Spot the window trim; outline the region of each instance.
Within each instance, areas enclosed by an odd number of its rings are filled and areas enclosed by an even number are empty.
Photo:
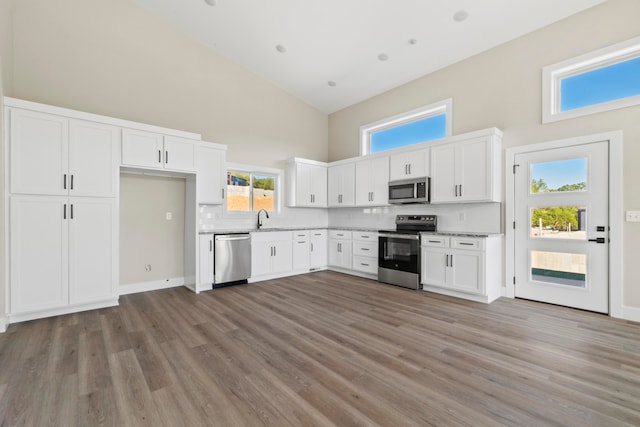
[[[640,95],[625,98],[601,103],[562,112],[560,110],[560,81],[565,78],[581,74],[628,60],[640,57],[640,36],[566,60],[543,68],[542,73],[542,123],[549,123],[632,106],[640,105]]]
[[[283,169],[270,168],[261,166],[233,163],[226,163],[225,171],[227,172],[231,171],[244,173],[252,175],[272,175],[275,177],[274,190],[274,210],[268,212],[271,214],[278,214],[281,212],[282,190],[282,185],[284,173]],[[227,200],[225,200],[224,207],[224,216],[235,217],[253,217],[258,212],[253,210],[249,211],[231,211],[227,209]],[[253,195],[253,187],[251,187],[251,198]]]
[[[446,115],[445,134],[445,138],[452,136],[452,97],[444,100],[440,101],[424,106],[390,117],[385,118],[375,122],[364,125],[360,127],[360,154],[363,155],[380,154],[378,153],[371,153],[371,133],[392,128],[398,126],[442,114]]]

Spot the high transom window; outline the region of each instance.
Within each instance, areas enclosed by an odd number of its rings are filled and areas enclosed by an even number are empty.
[[[551,122],[640,104],[640,37],[600,50],[543,68],[543,122]]]
[[[361,155],[367,155],[420,143],[439,139],[451,136],[451,116],[452,100],[449,99],[369,124],[361,127]]]

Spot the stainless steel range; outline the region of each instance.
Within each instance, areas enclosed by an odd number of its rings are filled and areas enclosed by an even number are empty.
[[[396,220],[396,230],[379,230],[378,280],[381,282],[400,286],[412,289],[421,289],[420,278],[420,232],[437,231],[437,215],[397,215]]]

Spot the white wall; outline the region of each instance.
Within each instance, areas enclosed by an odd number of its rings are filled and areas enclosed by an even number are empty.
[[[359,155],[358,130],[360,126],[447,98],[453,97],[453,135],[496,126],[504,131],[503,148],[621,129],[624,131],[624,210],[640,210],[640,193],[637,189],[640,173],[637,163],[640,158],[640,106],[545,125],[541,124],[541,69],[545,66],[640,35],[640,0],[610,0],[603,4],[483,53],[331,115],[329,119],[329,160],[332,161]],[[636,260],[640,255],[640,223],[624,223],[624,304],[633,307],[640,307],[640,266]]]

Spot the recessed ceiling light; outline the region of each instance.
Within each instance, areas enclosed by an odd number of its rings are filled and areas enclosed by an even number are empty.
[[[205,3],[210,6],[215,6],[217,2],[216,0],[204,0]]]
[[[465,10],[458,10],[453,16],[454,21],[459,22],[465,21],[469,16],[469,13]]]
[[[412,38],[408,40],[408,44],[413,45],[417,44],[418,43],[417,39],[413,38]]]
[[[287,51],[286,47],[280,44],[279,44],[275,46],[275,49],[280,53],[286,53]]]
[[[331,80],[327,82],[328,86],[333,87],[337,86],[336,85],[336,82],[335,81],[331,81]]]
[[[378,56],[378,60],[381,61],[386,61],[390,58],[389,57],[386,53],[380,53]]]

